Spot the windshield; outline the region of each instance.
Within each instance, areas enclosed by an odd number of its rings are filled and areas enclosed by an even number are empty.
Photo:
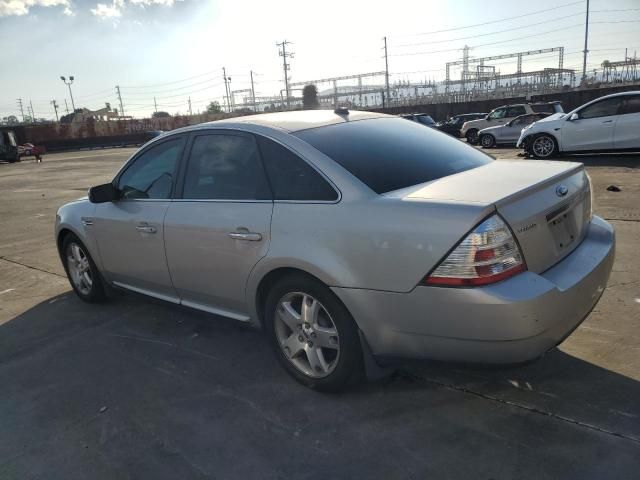
[[[294,134],[334,160],[374,191],[379,194],[434,180],[483,165],[492,162],[492,158],[452,137],[433,129],[426,129],[415,123],[403,121],[396,118],[379,118],[377,119],[343,123],[300,131]]]

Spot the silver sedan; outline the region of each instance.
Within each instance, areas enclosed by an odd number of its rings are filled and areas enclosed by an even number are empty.
[[[491,148],[500,145],[516,145],[523,129],[536,122],[550,115],[543,113],[532,113],[518,116],[507,123],[503,125],[499,125],[483,129],[478,132],[478,137],[480,145],[484,148]]]
[[[387,115],[341,110],[264,114],[198,125],[164,134],[145,145],[124,164],[111,183],[90,188],[89,197],[62,206],[57,213],[55,236],[60,255],[76,295],[88,302],[101,301],[114,286],[262,327],[285,369],[300,382],[319,390],[337,390],[392,359],[409,357],[489,363],[514,363],[536,358],[562,341],[589,313],[606,287],[614,257],[614,229],[592,213],[590,182],[581,163],[498,161],[439,131]]]

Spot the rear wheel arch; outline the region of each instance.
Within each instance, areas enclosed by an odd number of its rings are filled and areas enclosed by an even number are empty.
[[[293,267],[278,267],[270,271],[263,276],[258,283],[255,295],[255,305],[259,323],[262,327],[264,319],[264,309],[266,305],[266,300],[272,288],[282,279],[291,275],[302,275],[312,279],[320,283],[328,288],[331,288],[318,277],[302,269]],[[342,303],[340,299],[338,300]]]

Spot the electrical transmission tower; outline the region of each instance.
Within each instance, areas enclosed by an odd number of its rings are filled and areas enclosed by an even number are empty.
[[[293,58],[295,53],[286,51],[286,46],[292,43],[285,40],[283,42],[275,44],[279,47],[279,54],[283,59],[283,67],[285,86],[286,98],[287,108],[290,109],[290,94],[288,73],[290,66],[287,62],[287,58]]]
[[[119,116],[122,117],[124,116],[124,110],[123,105],[120,88],[117,84],[115,88],[119,100],[120,110]]]
[[[50,102],[54,109],[56,118],[56,122],[59,122],[58,111],[59,110],[57,110],[59,106],[54,98],[51,102]]]
[[[19,109],[20,109],[23,122],[24,123],[26,122],[24,112],[23,102],[22,98],[18,98],[17,100]]]

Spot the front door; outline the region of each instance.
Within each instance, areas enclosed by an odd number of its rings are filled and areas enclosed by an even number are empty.
[[[578,118],[573,120],[567,118],[561,129],[562,151],[581,151],[605,149],[613,149],[614,139],[614,128],[621,102],[621,97],[613,97],[590,104],[578,111]]]
[[[174,136],[159,143],[155,143],[135,157],[117,179],[117,187],[122,193],[122,198],[116,201],[97,205],[93,222],[105,276],[116,285],[167,300],[177,302],[178,300],[170,278],[165,255],[163,221],[170,203],[174,181],[185,141],[185,136]]]
[[[254,136],[241,132],[219,130],[193,134],[188,160],[180,182],[179,197],[169,207],[164,221],[167,259],[173,282],[184,305],[242,320],[248,320],[245,297],[246,282],[253,267],[267,252],[270,240],[270,226],[273,204],[271,192]]]

